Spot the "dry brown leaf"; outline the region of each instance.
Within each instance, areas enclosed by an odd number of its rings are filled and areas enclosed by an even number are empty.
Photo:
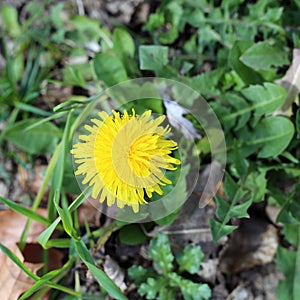
[[[1,268],[0,277],[0,296],[1,300],[13,300],[18,299],[19,296],[32,286],[34,281],[30,278],[17,266],[0,250],[0,264]],[[24,258],[17,244],[19,241],[27,220],[25,216],[19,214],[11,210],[7,210],[3,211],[0,211],[0,242],[8,248],[24,263]],[[46,226],[33,220],[28,235],[27,242],[33,243],[37,242],[37,238]],[[30,270],[35,273],[41,268],[42,264],[40,263],[25,263]],[[47,211],[44,209],[39,209],[38,213],[45,216]]]
[[[283,77],[275,82],[283,86],[287,91],[287,96],[285,102],[281,108],[275,113],[278,114],[287,114],[293,102],[295,102],[297,98],[298,100],[298,96],[300,89],[300,49],[294,49],[293,52],[293,60],[291,65],[284,77]]]
[[[82,204],[78,209],[78,215],[80,224],[84,224],[86,220],[90,226],[95,227],[100,227],[100,218],[102,214],[100,208],[101,210],[101,203],[98,201],[90,202],[93,200],[87,200],[82,203]]]
[[[264,219],[256,216],[256,218],[245,219],[241,219],[239,226],[232,234],[228,244],[221,253],[219,267],[222,272],[227,273],[236,273],[259,265],[263,265],[272,262],[276,254],[278,245],[278,237],[276,228]]]

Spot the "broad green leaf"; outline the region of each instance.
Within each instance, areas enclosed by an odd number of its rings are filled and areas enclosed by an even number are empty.
[[[260,42],[247,49],[239,59],[247,66],[255,70],[269,70],[273,66],[277,67],[289,64],[287,53],[284,49],[270,44],[266,41]]]
[[[259,74],[252,69],[241,62],[240,57],[253,43],[249,41],[237,41],[230,50],[228,60],[229,64],[235,71],[246,84],[255,84],[260,83],[264,80],[263,79],[260,74]]]
[[[113,33],[113,50],[118,56],[122,61],[125,65],[127,59],[129,58],[133,58],[135,51],[135,45],[133,40],[129,33],[125,30],[120,28],[116,28]]]
[[[164,66],[168,64],[168,47],[163,46],[149,45],[143,45],[139,47],[139,55],[140,69],[143,70],[151,70],[156,71],[161,70]]]
[[[258,85],[251,86],[243,90],[242,89],[242,94],[249,100],[253,103],[255,110],[255,115],[260,116],[264,114],[271,114],[276,110],[281,107],[285,100],[286,92],[284,88],[278,85],[271,83],[264,83],[264,86]]]
[[[296,251],[290,251],[280,246],[277,253],[276,262],[278,266],[285,276],[286,278],[285,280],[281,280],[278,285],[276,291],[276,295],[278,300],[295,300],[299,299],[300,293],[300,284],[299,286],[300,278],[300,258],[299,235],[299,225],[297,229],[298,233],[298,241]]]
[[[119,236],[121,243],[129,245],[138,245],[143,243],[147,241],[147,238],[143,232],[139,224],[129,224],[129,225],[122,227],[119,232]]]
[[[279,117],[271,117],[263,119],[255,128],[255,130],[251,144],[259,145],[260,151],[257,157],[264,158],[271,157],[275,157],[284,151],[289,144],[294,134],[294,127],[291,121],[287,118],[278,116]]]
[[[40,124],[40,125],[30,129],[26,130],[27,128],[35,123],[40,121],[40,119],[28,119],[16,123],[5,132],[5,138],[9,141],[13,143],[21,149],[31,154],[36,154],[53,153],[58,141],[61,136],[61,132],[56,126],[49,122]]]
[[[171,251],[171,249],[167,235],[166,236],[164,233],[158,232],[157,237],[151,240],[150,245],[149,257],[150,257],[154,260],[154,264],[155,264],[157,268],[161,269],[164,274],[166,274],[171,271],[173,267],[172,262],[173,264],[174,257]]]
[[[128,80],[128,77],[122,61],[117,57],[107,53],[100,53],[95,56],[94,61],[94,66],[95,72],[99,80],[101,80],[108,86],[112,86],[121,82],[124,81]]]
[[[187,271],[191,274],[195,274],[199,272],[201,263],[204,257],[204,255],[202,251],[200,246],[195,246],[189,245],[185,247],[183,251],[179,253],[176,257],[176,261],[178,262],[179,266],[179,272]]]

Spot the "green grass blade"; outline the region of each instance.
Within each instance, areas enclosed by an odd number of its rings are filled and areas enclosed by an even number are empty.
[[[49,241],[49,239],[61,220],[61,219],[60,215],[47,229],[42,232],[38,238],[38,242],[41,244],[44,249],[47,249],[51,247],[51,241]],[[85,201],[86,197],[86,191],[84,191],[69,205],[68,209],[71,213],[72,212],[76,209]]]
[[[69,271],[73,263],[73,259],[71,259],[66,262],[64,266],[58,269],[54,270],[51,271],[44,275],[32,285],[32,287],[25,292],[19,299],[19,300],[23,300],[28,298],[29,297],[39,289],[45,285],[52,288],[56,289],[68,294],[79,297],[81,294],[67,287],[60,285],[55,282],[51,282],[53,281],[57,281]]]
[[[2,244],[0,242],[0,250],[8,257],[23,271],[31,278],[36,281],[40,279],[40,277],[31,272],[21,261],[11,250]]]
[[[52,234],[61,220],[61,219],[59,216],[47,229],[42,232],[38,238],[38,242],[41,244],[44,249],[48,249],[47,243]]]
[[[47,117],[51,115],[51,113],[38,108],[29,104],[24,103],[20,102],[19,102],[15,104],[15,108],[16,107],[22,110],[33,113],[37,115],[45,116]]]
[[[30,219],[34,220],[46,225],[49,225],[49,221],[45,218],[31,210],[17,203],[6,198],[0,196],[0,200],[13,210],[29,218]]]
[[[123,300],[127,300],[127,298],[122,292],[118,286],[109,278],[107,274],[95,266],[93,258],[85,245],[82,240],[75,240],[73,239],[77,253],[83,261],[99,283],[110,295],[113,299]]]

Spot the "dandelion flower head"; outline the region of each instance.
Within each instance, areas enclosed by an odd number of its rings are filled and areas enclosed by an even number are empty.
[[[84,127],[90,134],[79,136],[79,142],[74,145],[71,151],[78,166],[75,175],[83,175],[83,179],[82,184],[88,184],[91,188],[91,196],[95,199],[99,199],[102,204],[106,199],[108,207],[116,203],[118,207],[122,208],[126,205],[131,206],[134,212],[139,212],[139,204],[148,203],[145,199],[146,195],[151,199],[153,191],[162,196],[163,192],[161,186],[173,183],[165,176],[165,170],[176,170],[176,165],[181,164],[179,160],[171,156],[173,150],[178,148],[176,141],[167,139],[167,135],[170,131],[170,126],[164,127],[161,125],[166,116],[162,116],[155,118],[151,118],[151,110],[146,111],[141,115],[137,115],[133,109],[130,115],[125,109],[122,116],[119,112],[113,111],[113,115],[109,115],[105,112],[98,112],[99,118],[91,119],[92,125],[85,125]]]

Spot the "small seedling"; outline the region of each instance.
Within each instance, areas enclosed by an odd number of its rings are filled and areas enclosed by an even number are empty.
[[[209,299],[211,295],[211,290],[208,284],[196,283],[183,277],[183,272],[187,272],[191,274],[196,274],[199,272],[201,263],[204,257],[203,253],[200,246],[186,246],[183,251],[176,255],[176,261],[178,265],[178,269],[174,266],[174,256],[172,253],[168,238],[164,233],[158,233],[157,237],[151,240],[150,245],[149,255],[153,260],[153,268],[145,268],[141,266],[132,266],[128,271],[129,277],[139,286],[138,293],[142,296],[146,296],[146,299],[176,299],[176,295],[181,294],[185,300],[200,300]]]

